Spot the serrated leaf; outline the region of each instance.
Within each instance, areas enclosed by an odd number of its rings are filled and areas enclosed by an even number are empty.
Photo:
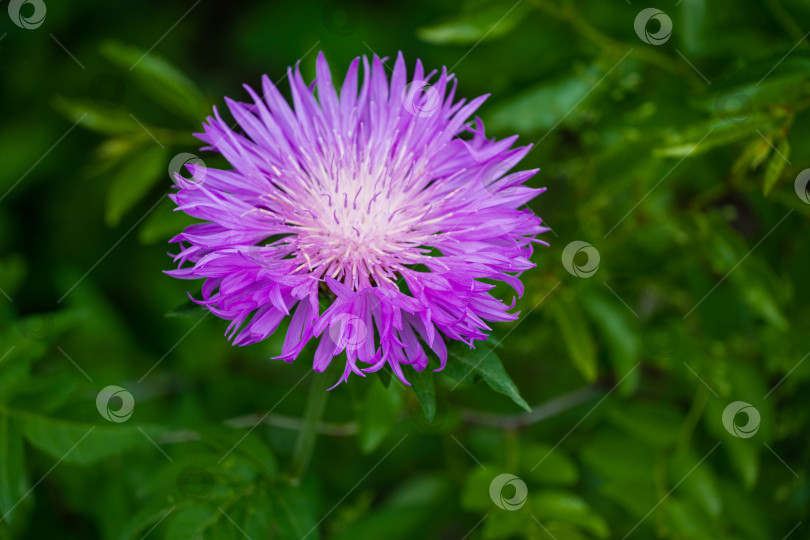
[[[483,379],[492,389],[507,396],[526,411],[531,411],[530,407],[520,395],[518,388],[506,372],[500,359],[488,345],[477,341],[474,349],[470,349],[466,344],[454,341],[447,346],[449,358],[443,373],[460,382],[472,382],[477,378]]]
[[[428,422],[432,422],[436,411],[436,395],[434,379],[434,373],[429,366],[421,371],[414,370],[408,374],[408,378],[414,392],[421,405]]]
[[[209,108],[202,94],[195,84],[177,68],[151,51],[146,52],[132,46],[128,46],[113,42],[107,42],[101,46],[101,54],[117,65],[131,73],[137,85],[155,100],[172,112],[185,117],[197,124],[203,120],[209,112]]]
[[[109,226],[117,225],[124,214],[138,203],[145,196],[161,177],[167,162],[167,152],[163,149],[155,146],[151,146],[128,157],[114,175],[108,193],[106,209],[106,219]]]

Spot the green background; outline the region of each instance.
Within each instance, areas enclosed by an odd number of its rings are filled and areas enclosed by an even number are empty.
[[[633,28],[644,3],[551,0],[375,3],[327,2],[46,2],[47,15],[39,28],[21,29],[7,16],[8,0],[0,4],[0,514],[0,538],[474,538],[795,539],[808,537],[810,392],[809,292],[810,209],[794,182],[810,162],[810,6],[798,0],[657,2],[673,24],[663,44],[647,43],[661,31],[657,21]],[[494,352],[456,350],[445,373],[419,378],[418,395],[381,373],[354,379],[330,392],[321,423],[304,419],[309,394],[322,396],[310,369],[311,347],[292,366],[276,360],[283,334],[246,348],[232,348],[223,336],[227,323],[188,307],[186,293],[198,294],[200,283],[169,279],[168,239],[190,221],[170,211],[168,163],[179,152],[200,152],[192,134],[224,96],[246,101],[242,83],[258,87],[262,73],[279,82],[298,59],[308,81],[320,49],[339,78],[358,54],[404,55],[410,67],[420,57],[428,69],[450,66],[459,78],[459,97],[493,94],[479,111],[491,136],[520,135],[519,144],[537,144],[522,166],[542,168],[529,185],[549,188],[530,205],[553,229],[532,258],[538,267],[524,274],[519,322],[494,325]],[[120,385],[134,396],[135,412],[124,422],[106,421],[94,405],[100,389]],[[492,481],[502,473],[516,474],[529,493],[518,510],[489,495]],[[565,270],[587,264],[584,252],[566,260],[562,250],[573,241],[587,242],[599,253],[600,267],[588,278]],[[733,436],[748,419],[744,412],[723,426],[723,410],[736,400],[751,404],[760,420],[757,432]],[[308,425],[320,433],[309,466],[296,441]],[[499,492],[505,501],[516,495],[514,483]],[[212,155],[201,154],[210,166],[226,165]],[[524,413],[517,390],[533,410]]]

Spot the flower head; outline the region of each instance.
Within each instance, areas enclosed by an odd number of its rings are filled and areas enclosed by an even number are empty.
[[[522,185],[536,170],[509,173],[531,147],[512,148],[517,136],[498,141],[487,139],[481,119],[468,120],[487,97],[455,101],[456,79],[445,71],[426,74],[419,60],[409,81],[401,53],[388,79],[384,58],[363,59],[363,78],[358,86],[359,58],[353,61],[338,93],[323,54],[317,60],[316,82],[307,86],[297,66],[288,70],[293,108],[265,75],[261,96],[245,85],[253,104],[225,100],[241,130],[231,129],[215,108],[198,137],[230,162],[232,171],[187,165],[196,182],[175,175],[180,188],[172,197],[179,209],[204,222],[190,226],[171,241],[179,243],[178,269],[168,273],[181,279],[205,279],[199,303],[218,316],[231,321],[227,334],[239,346],[267,339],[284,321],[290,320],[280,358],[292,362],[311,339],[318,339],[313,368],[323,372],[336,354],[347,353],[342,382],[352,372],[363,375],[388,365],[407,384],[403,364],[422,371],[428,364],[424,343],[438,356],[442,369],[448,359],[444,339],[472,342],[487,339],[488,322],[514,320],[518,315],[489,292],[499,280],[523,294],[519,274],[534,265],[529,261],[537,234],[548,230],[524,204],[542,191]]]

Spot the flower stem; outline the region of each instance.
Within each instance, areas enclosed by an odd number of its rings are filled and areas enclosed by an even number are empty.
[[[291,466],[291,480],[294,484],[298,484],[304,475],[311,459],[317,438],[318,429],[328,398],[329,377],[326,372],[322,373],[315,372],[309,391],[306,407],[302,421],[303,425],[299,433],[294,450]]]

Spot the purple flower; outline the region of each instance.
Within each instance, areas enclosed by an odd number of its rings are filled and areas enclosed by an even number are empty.
[[[336,354],[347,352],[342,381],[352,372],[363,375],[388,365],[405,384],[404,364],[420,371],[429,365],[424,343],[446,364],[445,338],[472,343],[487,338],[488,322],[514,320],[518,315],[489,291],[501,280],[522,295],[521,272],[535,266],[529,261],[537,234],[548,230],[524,204],[544,190],[523,185],[537,170],[510,173],[531,147],[511,148],[518,136],[497,141],[486,138],[481,120],[467,121],[488,96],[455,101],[456,79],[445,71],[426,74],[418,60],[410,82],[400,53],[388,80],[384,60],[362,58],[364,75],[358,89],[359,58],[353,61],[338,93],[323,54],[318,57],[316,82],[306,85],[298,68],[288,70],[293,104],[292,108],[266,75],[262,80],[264,96],[245,86],[254,103],[225,102],[242,130],[232,130],[215,109],[198,138],[227,159],[234,170],[209,169],[199,164],[186,166],[197,182],[175,175],[180,188],[172,197],[179,209],[204,222],[190,226],[171,241],[180,244],[179,269],[168,273],[181,279],[205,279],[199,303],[218,316],[231,321],[226,335],[237,345],[253,344],[269,337],[285,320],[290,319],[280,358],[292,362],[311,339],[319,339],[313,369],[322,373]]]

